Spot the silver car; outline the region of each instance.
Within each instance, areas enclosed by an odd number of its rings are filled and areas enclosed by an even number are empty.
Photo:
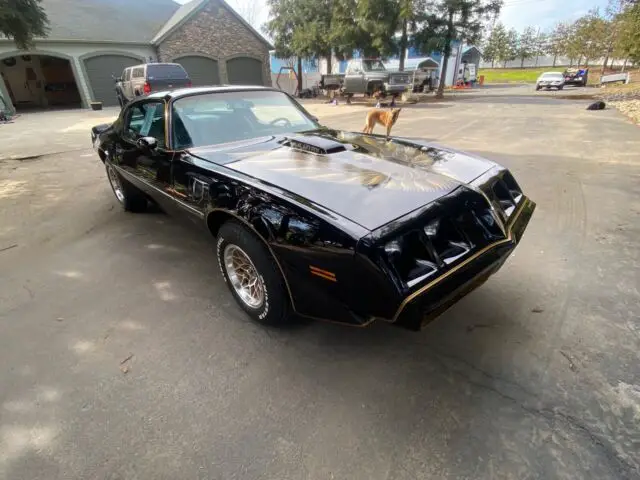
[[[553,88],[557,88],[558,90],[562,90],[564,86],[565,82],[564,77],[561,72],[545,72],[539,76],[536,82],[536,91],[546,87],[548,89]]]

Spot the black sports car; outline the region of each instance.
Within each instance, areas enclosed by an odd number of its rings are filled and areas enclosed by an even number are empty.
[[[490,161],[414,139],[394,138],[335,130],[323,126],[289,95],[271,88],[221,86],[154,93],[127,105],[113,124],[92,127],[92,141],[106,167],[108,179],[119,202],[128,211],[143,211],[151,199],[168,213],[184,214],[216,238],[216,254],[221,273],[238,304],[255,320],[269,324],[285,322],[292,313],[361,327],[377,319],[417,330],[497,271],[518,243],[535,208],[508,171]]]

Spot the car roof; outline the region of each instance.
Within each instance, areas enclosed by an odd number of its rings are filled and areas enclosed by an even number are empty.
[[[183,67],[182,66],[182,65],[178,63],[168,62],[151,62],[147,63],[143,63],[127,67],[124,69],[128,69],[158,65],[175,65]]]
[[[140,97],[143,99],[156,98],[161,98],[169,100],[193,95],[213,93],[251,91],[282,91],[270,87],[251,85],[219,85],[221,86],[201,87],[179,88],[179,89],[154,92],[144,97]]]

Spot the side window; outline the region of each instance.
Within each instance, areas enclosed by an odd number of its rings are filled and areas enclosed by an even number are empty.
[[[144,75],[144,67],[136,67],[138,68],[134,68],[132,72],[132,78],[142,78]]]
[[[360,64],[357,62],[353,62],[351,65],[351,74],[357,74],[362,73],[362,69]]]
[[[158,146],[165,147],[165,123],[164,108],[165,106],[163,102],[147,102],[132,106],[126,116],[124,127],[124,136],[130,140],[134,141],[141,137],[149,136],[154,138],[158,141]]]

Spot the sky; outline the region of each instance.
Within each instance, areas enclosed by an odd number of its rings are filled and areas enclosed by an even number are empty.
[[[504,0],[504,5],[499,20],[508,28],[514,28],[519,31],[528,26],[538,27],[543,31],[552,29],[554,24],[560,21],[572,21],[585,14],[593,7],[599,7],[603,11],[609,1],[606,0]],[[254,19],[250,23],[261,32],[261,25],[268,20],[268,11],[265,0],[226,0],[235,10],[244,15],[248,12],[253,12]],[[175,0],[179,3],[186,3],[190,0]]]
[[[602,12],[607,4],[607,0],[504,0],[504,5],[499,20],[509,28],[514,28],[519,31],[528,26],[540,27],[542,31],[549,30],[559,21],[572,21],[585,14],[594,7],[599,7]]]

